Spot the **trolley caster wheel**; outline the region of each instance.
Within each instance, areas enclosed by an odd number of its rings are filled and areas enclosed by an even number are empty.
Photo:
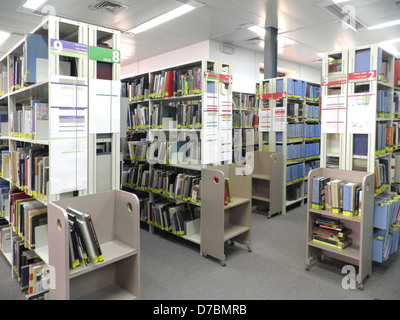
[[[224,243],[229,246],[234,246],[235,242],[234,244],[234,241],[230,240],[228,240]]]
[[[204,258],[208,258],[208,255],[204,253],[202,253],[202,254]]]
[[[364,289],[364,284],[363,283],[359,283],[358,285],[357,283],[357,288],[361,291],[365,290]]]
[[[224,267],[226,267],[226,262],[225,261],[221,261],[221,265]]]
[[[252,251],[253,250],[249,247],[247,247],[248,252],[251,253]]]
[[[310,271],[310,267],[311,266],[307,265],[306,264],[305,271]]]

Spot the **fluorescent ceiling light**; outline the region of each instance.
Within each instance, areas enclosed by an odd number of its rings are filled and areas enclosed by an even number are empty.
[[[0,31],[0,45],[1,45],[12,35],[9,33],[4,31]]]
[[[278,41],[278,47],[281,48],[283,47],[292,45],[296,43],[296,42],[286,37],[279,34],[278,35],[277,39]],[[262,37],[264,41],[265,33],[265,29],[261,27],[257,26],[253,26],[248,28],[248,30],[249,30],[256,33],[261,37]],[[263,44],[260,43],[260,46],[263,47]]]
[[[334,2],[336,4],[346,2],[350,0],[332,0],[332,2]]]
[[[23,7],[28,9],[35,10],[37,9],[44,4],[48,0],[28,0],[24,3]]]
[[[392,21],[385,23],[380,24],[369,27],[367,28],[370,30],[374,30],[378,29],[385,28],[393,26],[398,25],[400,24],[400,20],[396,20]]]
[[[137,34],[146,31],[159,25],[166,22],[176,18],[189,12],[195,9],[196,8],[190,5],[184,5],[182,6],[181,6],[176,9],[170,11],[155,18],[136,27],[128,31],[132,33]]]

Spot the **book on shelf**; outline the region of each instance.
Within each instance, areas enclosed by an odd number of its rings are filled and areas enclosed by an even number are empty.
[[[47,69],[48,71],[48,40],[45,36],[38,34],[27,34],[24,44],[23,51],[24,64],[23,81],[27,83],[31,84],[47,80],[48,78]]]
[[[328,210],[335,214],[340,214],[351,217],[356,216],[360,216],[362,213],[362,189],[360,183],[348,182],[341,179],[335,179],[326,181],[326,177],[314,177],[312,183],[312,202],[311,206],[313,209]],[[320,202],[317,204],[318,198]]]
[[[69,238],[70,268],[73,269],[81,265],[83,266],[94,265],[105,260],[104,259],[102,253],[100,244],[97,237],[95,229],[89,214],[81,212],[73,208],[67,208],[69,231]]]
[[[313,209],[317,209],[324,210],[326,207],[326,202],[325,185],[330,181],[330,177],[318,176],[320,177],[314,177],[312,183],[313,183],[312,192],[312,205],[311,205]]]
[[[346,216],[350,216],[350,217],[358,214],[358,195],[361,189],[360,187],[361,185],[360,183],[348,182],[343,185],[343,215]]]
[[[94,264],[104,261],[104,259],[101,248],[91,216],[88,214],[77,210],[73,208],[67,208],[67,212],[70,219],[74,222],[74,226],[80,230],[80,235],[82,238],[81,240],[86,249],[89,260]]]
[[[313,231],[312,238],[313,242],[333,247],[339,249],[344,249],[352,244],[352,239],[347,236],[351,233],[351,229],[348,228],[342,223],[337,220],[328,218],[320,218],[322,219],[317,219],[313,227]]]

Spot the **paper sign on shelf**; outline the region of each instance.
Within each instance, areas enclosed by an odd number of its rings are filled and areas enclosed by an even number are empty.
[[[121,84],[117,81],[98,79],[90,79],[89,82],[90,86],[89,95],[90,106],[89,123],[89,131],[91,134],[100,133],[119,133],[120,129],[120,88]]]
[[[321,129],[322,133],[345,133],[346,129],[347,109],[344,95],[333,95],[325,97],[322,101],[321,116]]]
[[[259,123],[260,121],[259,127],[259,131],[262,132],[271,132],[272,128],[272,112],[270,108],[266,108],[268,109],[261,109],[259,113]]]
[[[50,119],[51,123],[49,155],[51,159],[50,164],[50,170],[51,174],[50,185],[51,194],[57,194],[79,190],[87,190],[87,156],[88,116],[88,106],[87,102],[88,92],[87,80],[83,78],[53,75],[51,79],[50,90]]]
[[[361,94],[348,95],[348,108],[347,112],[348,116],[347,121],[347,129],[348,133],[357,134],[373,134],[375,131],[375,125],[376,103],[376,94],[371,94],[359,93]]]
[[[272,114],[273,118],[272,129],[273,132],[285,132],[286,130],[286,109],[284,108],[274,108]]]

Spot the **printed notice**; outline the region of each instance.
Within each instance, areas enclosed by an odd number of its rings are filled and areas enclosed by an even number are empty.
[[[371,134],[375,132],[375,128],[376,98],[376,94],[367,94],[364,93],[360,94],[348,95],[348,108],[347,112],[348,116],[347,121],[347,129],[348,133],[357,134]]]
[[[79,190],[83,190],[87,189],[87,145],[88,123],[88,108],[87,101],[88,91],[87,80],[82,78],[70,77],[52,76],[51,83],[50,108],[50,117],[52,125],[50,135],[50,157],[52,160],[50,163],[50,170],[51,174],[50,185],[51,194],[57,194]]]
[[[261,109],[259,113],[259,123],[260,121],[259,127],[259,131],[262,132],[271,132],[272,128],[272,113],[271,109],[267,108],[268,109]]]
[[[275,132],[285,132],[286,130],[286,109],[284,108],[275,108],[272,113],[273,115],[272,131]]]
[[[327,96],[322,100],[321,117],[321,129],[322,133],[346,133],[346,126],[347,110],[345,101],[345,97],[342,95],[333,95],[331,96]]]

